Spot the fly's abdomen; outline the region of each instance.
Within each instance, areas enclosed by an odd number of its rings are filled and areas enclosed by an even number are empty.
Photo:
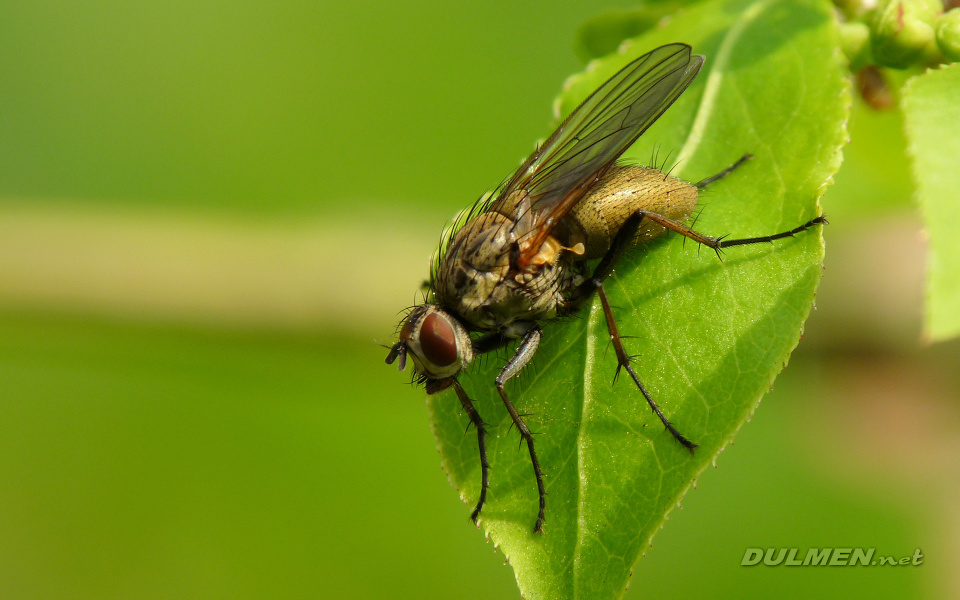
[[[600,258],[608,250],[613,239],[628,217],[639,210],[649,211],[681,222],[689,218],[697,204],[697,189],[694,185],[668,176],[658,169],[651,167],[614,165],[582,200],[574,206],[566,218],[568,227],[576,238],[579,232],[585,245],[584,259]],[[639,244],[656,237],[664,231],[664,227],[645,219],[637,232],[635,243]]]

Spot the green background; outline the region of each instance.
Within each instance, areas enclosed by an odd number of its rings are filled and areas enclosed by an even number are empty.
[[[404,598],[516,598],[511,570],[474,527],[441,470],[421,393],[382,363],[399,309],[410,303],[444,221],[509,172],[549,128],[551,103],[566,76],[583,67],[572,50],[578,23],[617,3],[402,4],[29,2],[0,4],[0,222],[8,242],[0,244],[0,359],[0,597],[9,598]],[[857,104],[846,162],[823,203],[830,218],[824,285],[800,348],[752,420],[671,517],[636,570],[627,597],[956,597],[958,456],[957,343],[923,347],[919,342],[922,253],[896,114],[869,115]],[[320,256],[305,256],[299,272],[338,299],[332,308],[281,319],[282,301],[193,310],[190,299],[207,289],[175,288],[183,304],[161,302],[110,270],[139,245],[141,226],[174,232],[157,246],[161,259],[178,248],[182,223],[201,233],[281,237],[304,222],[337,243]],[[740,567],[746,547],[875,547],[879,554],[901,557],[921,548],[927,558],[921,567]],[[104,278],[96,296],[75,292],[36,266],[24,274],[9,266],[64,258],[81,274],[94,259]],[[176,265],[212,260],[201,242],[169,264],[143,259],[142,281],[178,277]],[[90,253],[84,215],[94,215],[100,233],[116,228],[117,249]],[[275,284],[264,267],[262,298]],[[396,279],[381,281],[381,263]]]

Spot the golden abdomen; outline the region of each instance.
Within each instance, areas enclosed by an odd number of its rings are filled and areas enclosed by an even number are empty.
[[[660,170],[652,167],[615,165],[570,212],[565,219],[564,227],[569,235],[571,243],[582,241],[585,246],[584,259],[601,258],[609,247],[614,237],[629,216],[639,210],[650,211],[681,222],[687,220],[696,207],[698,190],[694,185],[666,175]],[[634,243],[641,243],[659,235],[664,231],[663,227],[645,219],[641,224]]]

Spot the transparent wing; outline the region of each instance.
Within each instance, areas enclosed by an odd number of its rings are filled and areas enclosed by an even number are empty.
[[[534,256],[553,228],[587,192],[593,184],[683,92],[698,73],[704,61],[702,56],[692,55],[690,46],[677,43],[660,47],[632,61],[589,96],[558,128],[544,144],[530,156],[499,192],[488,208],[512,217],[516,224],[513,232],[521,241],[518,263],[523,266]]]

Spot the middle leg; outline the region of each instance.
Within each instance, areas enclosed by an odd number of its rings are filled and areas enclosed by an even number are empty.
[[[632,360],[623,347],[622,339],[615,321],[614,315],[603,286],[597,289],[600,298],[611,341],[618,360],[617,372],[614,378],[615,381],[621,370],[625,370],[631,377],[653,411],[673,437],[691,452],[699,445],[690,441],[677,430],[667,418],[645,388],[631,364]]]
[[[645,211],[638,211],[628,218],[616,235],[611,245],[595,269],[592,276],[577,288],[569,302],[567,309],[570,312],[578,311],[593,297],[594,292],[599,294],[610,337],[618,359],[617,373],[626,369],[653,411],[665,427],[678,442],[692,452],[698,445],[681,434],[666,417],[640,380],[631,364],[631,359],[623,347],[622,340],[603,286],[604,281],[611,275],[615,266],[627,249],[631,246],[643,218],[652,214]],[[661,220],[666,218],[656,214]]]

